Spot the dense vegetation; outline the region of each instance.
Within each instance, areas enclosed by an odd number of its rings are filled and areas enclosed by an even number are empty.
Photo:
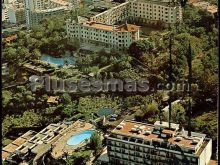
[[[78,72],[87,75],[92,72],[95,78],[103,79],[114,78],[119,78],[123,80],[126,78],[137,80],[144,79],[148,79],[151,85],[159,82],[165,82],[168,80],[169,58],[169,34],[172,34],[173,81],[176,82],[183,80],[187,80],[188,72],[187,60],[188,56],[188,44],[191,43],[193,54],[193,83],[198,85],[198,90],[193,91],[193,130],[205,133],[214,140],[214,147],[217,141],[217,84],[217,74],[218,70],[217,57],[218,32],[215,18],[211,14],[192,6],[186,5],[184,13],[184,23],[174,26],[171,30],[166,33],[152,32],[146,40],[134,42],[130,47],[128,52],[120,53],[114,50],[107,54],[104,50],[97,53],[93,53],[88,55],[82,54],[76,56]],[[8,143],[8,139],[15,129],[35,127],[39,128],[53,122],[57,122],[63,120],[91,119],[93,113],[95,114],[99,109],[104,107],[113,109],[124,117],[131,114],[139,121],[153,122],[159,119],[159,113],[160,101],[166,93],[165,91],[145,93],[106,93],[79,95],[68,93],[50,92],[46,92],[43,88],[39,88],[36,92],[31,92],[29,84],[25,85],[3,90],[3,132],[4,142]],[[28,59],[38,59],[42,53],[49,53],[57,57],[66,50],[74,50],[78,47],[69,45],[65,39],[64,17],[57,18],[45,19],[39,27],[37,27],[30,32],[20,31],[18,35],[19,39],[9,45],[4,46],[2,58],[3,62],[9,62],[13,63],[14,70],[22,62]],[[182,124],[186,127],[187,120],[186,105],[179,104],[173,107],[173,121]],[[80,161],[90,155],[90,152],[86,151],[72,156],[71,163]],[[52,95],[58,95],[61,99],[58,105],[47,104],[47,98]],[[56,72],[58,77],[67,78],[73,70],[63,68]],[[179,91],[173,92],[173,100],[181,98],[187,100],[187,92]],[[163,114],[163,119],[167,120],[167,114]],[[12,78],[16,79],[16,74]]]

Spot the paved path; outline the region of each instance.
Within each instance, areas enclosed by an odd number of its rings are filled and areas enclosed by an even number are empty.
[[[172,101],[171,106],[172,106],[180,102],[182,100],[177,100],[173,102]],[[167,106],[163,109],[162,110],[162,111],[167,112],[169,111],[169,106]]]

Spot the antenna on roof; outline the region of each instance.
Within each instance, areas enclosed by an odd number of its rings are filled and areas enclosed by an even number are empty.
[[[171,53],[172,49],[172,36],[170,33],[169,48],[170,55],[169,58],[169,82],[172,87],[172,57]],[[169,105],[169,130],[171,127],[171,113],[172,109],[171,100],[171,94],[172,94],[170,90],[169,95],[168,103]]]
[[[188,63],[189,73],[188,77],[189,89],[188,93],[189,97],[188,108],[188,113],[189,117],[188,124],[188,136],[191,136],[191,117],[192,113],[191,100],[191,91],[192,75],[192,55],[191,46],[189,42],[188,53]]]

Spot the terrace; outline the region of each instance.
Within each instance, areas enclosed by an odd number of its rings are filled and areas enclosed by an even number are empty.
[[[71,122],[67,123],[63,123],[51,124],[49,125],[38,133],[31,131],[29,131],[20,137],[18,138],[10,144],[3,148],[2,153],[3,157],[3,160],[9,160],[10,156],[14,154],[19,153],[26,155],[30,151],[34,154],[33,161],[36,162],[46,153],[50,151],[52,148],[52,156],[56,158],[63,156],[64,152],[65,151],[69,153],[73,151],[78,147],[85,144],[81,143],[80,145],[72,146],[68,146],[67,144],[67,140],[72,136],[79,132],[90,129],[94,126],[92,124],[86,123],[82,121],[77,121],[74,123]]]
[[[6,146],[2,149],[2,159],[5,160],[8,158],[9,158],[10,155],[16,151],[19,147],[20,146],[22,145],[30,139],[37,133],[35,132],[30,130],[30,131],[27,132],[18,138],[8,145]]]
[[[72,125],[64,132],[61,135],[53,144],[52,156],[56,159],[57,159],[63,156],[64,154],[64,152],[71,153],[77,148],[83,145],[84,144],[80,144],[76,146],[71,146],[67,145],[67,140],[73,135],[83,131],[86,130],[93,128],[93,125],[79,121],[77,121]]]

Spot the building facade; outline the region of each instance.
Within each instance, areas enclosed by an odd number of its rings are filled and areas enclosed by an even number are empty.
[[[110,9],[96,15],[90,18],[90,21],[95,21],[95,22],[109,25],[113,25],[119,23],[128,19],[129,15],[130,6],[130,2],[126,2],[124,3],[123,3]]]
[[[94,22],[90,22],[78,23],[75,21],[68,20],[67,23],[67,34],[68,38],[70,41],[74,41],[76,39],[80,41],[81,42],[88,43],[93,44],[91,43],[102,45],[106,47],[108,47],[121,50],[124,48],[128,48],[132,42],[139,39],[139,26],[134,25],[130,24],[114,25],[108,25]]]
[[[173,24],[178,23],[182,21],[182,10],[181,5],[177,2],[173,1],[172,3],[170,0],[158,0],[154,1],[150,0],[141,0],[137,1],[138,0],[130,2],[130,19],[133,20],[144,23],[153,23],[162,22],[166,24]]]
[[[115,24],[121,21],[127,20],[144,23],[149,24],[154,24],[160,22],[162,22],[166,24],[173,24],[178,23],[182,21],[182,10],[181,6],[178,1],[162,0],[154,0],[156,1],[148,0],[133,0],[135,1],[130,1],[123,3],[120,5],[103,12],[94,16],[90,18],[92,20],[90,21],[95,21],[100,23],[111,24]]]
[[[25,23],[25,18],[24,5],[22,4],[16,4],[18,5],[12,4],[14,5],[9,5],[8,10],[9,23],[10,22],[16,24],[21,24]]]
[[[158,23],[163,23],[167,25],[178,23],[182,21],[182,10],[181,6],[177,1],[163,0],[135,0],[133,1],[127,1],[121,4],[110,9],[93,16],[92,15],[89,19],[90,24],[85,21],[80,24],[73,21],[67,20],[67,36],[69,40],[80,39],[82,41],[86,40],[104,43],[120,50],[128,48],[132,42],[139,39],[139,30],[133,31],[126,30],[122,32],[119,30],[112,30],[117,28],[117,26],[120,27],[118,24],[127,24],[127,22],[137,22],[142,24],[154,24],[158,25]],[[129,26],[134,27],[136,25],[129,24]]]
[[[168,128],[168,122],[162,122],[162,124],[158,121],[153,125],[131,121],[122,121],[111,133],[107,138],[107,151],[109,159],[109,164],[122,165],[172,165],[176,164],[181,165],[207,165],[210,160],[212,152],[212,140],[208,138],[203,134],[192,132],[192,136],[190,137],[187,136],[187,131],[179,130],[179,125],[171,123],[171,128]]]
[[[37,0],[25,0],[25,12],[26,24],[28,28],[30,28],[37,24],[44,18],[48,16],[53,16],[62,14],[70,10],[71,8],[71,3],[61,0],[51,0],[47,1]]]

